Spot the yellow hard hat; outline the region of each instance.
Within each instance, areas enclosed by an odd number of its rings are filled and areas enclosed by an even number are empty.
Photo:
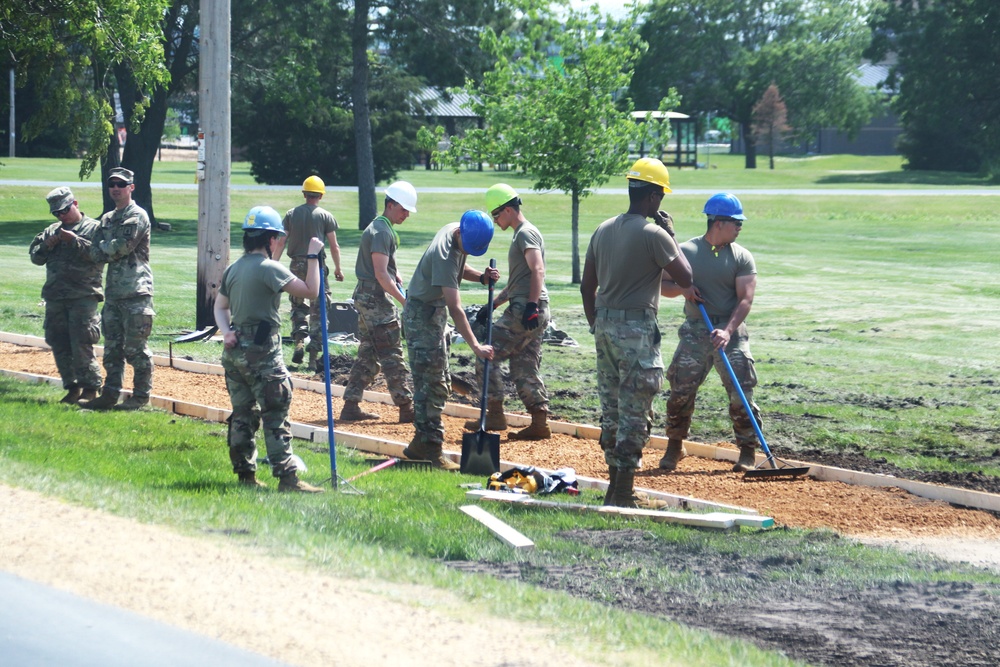
[[[312,175],[305,179],[302,185],[302,191],[304,192],[325,195],[325,184],[318,176]]]
[[[645,182],[662,186],[667,193],[671,192],[669,184],[669,177],[668,170],[661,161],[655,158],[641,158],[632,165],[627,174],[627,179]]]

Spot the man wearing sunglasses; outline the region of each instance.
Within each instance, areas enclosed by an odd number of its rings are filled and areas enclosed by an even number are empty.
[[[64,387],[68,392],[60,402],[70,404],[95,398],[101,385],[101,371],[93,348],[100,338],[100,323],[97,304],[103,300],[101,275],[104,264],[92,260],[87,247],[76,240],[92,238],[99,224],[81,212],[71,190],[67,186],[52,189],[45,198],[56,221],[35,237],[30,246],[29,252],[32,263],[46,266],[46,280],[42,290],[45,307],[44,331],[46,343],[50,346]],[[62,231],[68,232],[65,242],[60,235]]]
[[[147,213],[132,200],[134,174],[131,170],[119,167],[110,170],[108,181],[109,194],[117,208],[102,215],[99,227],[90,243],[90,254],[93,260],[108,263],[105,285],[106,299],[102,312],[102,327],[105,340],[104,355],[105,380],[101,395],[94,400],[80,403],[83,408],[103,410],[109,409],[136,410],[148,403],[152,387],[153,361],[147,342],[153,324],[153,278],[149,262],[150,248],[150,223]],[[122,387],[126,360],[133,368],[133,388],[131,397],[117,406]]]
[[[707,233],[679,245],[692,268],[695,284],[683,289],[664,275],[661,285],[661,295],[668,297],[684,296],[685,320],[678,330],[679,343],[667,372],[671,392],[667,404],[667,425],[668,449],[658,465],[663,470],[674,470],[685,455],[683,440],[688,436],[697,393],[714,365],[729,395],[729,413],[740,454],[733,471],[744,471],[754,468],[756,440],[755,430],[716,350],[725,350],[756,419],[760,422],[759,410],[751,398],[757,380],[745,320],[751,310],[756,286],[756,267],[751,253],[736,242],[746,217],[740,200],[732,194],[720,193],[709,198],[704,208],[707,219]],[[714,328],[709,332],[697,306],[703,303]]]

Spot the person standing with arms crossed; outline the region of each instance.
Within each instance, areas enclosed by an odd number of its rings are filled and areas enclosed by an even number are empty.
[[[315,175],[305,179],[301,190],[306,202],[286,212],[283,223],[287,235],[280,238],[274,257],[275,261],[279,261],[287,246],[291,273],[302,280],[306,277],[308,262],[306,258],[310,241],[314,237],[327,240],[329,251],[335,267],[334,276],[338,282],[345,280],[341,268],[341,257],[336,235],[339,226],[333,215],[318,204],[326,193],[324,181]],[[311,338],[308,347],[309,357],[308,368],[315,372],[323,372],[323,367],[316,362],[322,351],[322,340],[319,304],[317,298],[306,299],[290,295],[292,330],[292,337],[295,345],[292,360],[293,364],[301,364],[304,355],[306,337]],[[323,270],[323,296],[327,299],[328,313],[330,304],[329,276],[324,253],[320,253],[320,265]]]
[[[741,202],[733,194],[721,193],[713,196],[706,202],[707,232],[680,245],[680,249],[692,267],[696,279],[693,285],[684,286],[664,275],[660,293],[667,297],[685,296],[684,311],[686,318],[678,330],[679,343],[667,373],[670,386],[670,396],[667,403],[667,451],[659,463],[660,469],[673,470],[685,455],[683,440],[688,436],[698,390],[714,365],[729,396],[729,413],[740,455],[732,471],[743,472],[754,468],[757,439],[754,427],[719,355],[724,349],[757,422],[761,423],[759,409],[752,399],[757,380],[745,320],[751,310],[756,288],[756,267],[751,253],[735,242],[746,219]],[[707,328],[698,307],[699,302],[703,304],[714,327],[710,332]]]
[[[104,366],[106,374],[101,395],[93,400],[79,403],[81,408],[103,410],[114,408],[121,410],[136,410],[148,404],[152,388],[153,365],[152,354],[147,343],[153,325],[153,277],[149,262],[150,252],[150,223],[147,213],[132,200],[134,174],[131,170],[119,167],[110,170],[108,181],[109,193],[117,208],[104,214],[89,246],[91,260],[108,263],[105,284],[105,303],[101,314],[104,339]],[[131,397],[117,405],[123,383],[126,360],[133,368],[133,389]]]
[[[662,386],[663,368],[657,319],[661,277],[664,271],[681,287],[691,286],[691,268],[675,243],[667,214],[658,210],[665,193],[670,192],[668,170],[658,159],[642,158],[633,165],[627,174],[630,204],[628,211],[599,225],[592,236],[587,250],[581,289],[584,311],[595,337],[598,387],[602,409],[600,442],[609,468],[609,485],[604,504],[626,507],[654,505],[634,493],[634,477],[650,435],[652,402]],[[656,224],[647,221],[652,216]]]
[[[282,357],[279,312],[282,292],[302,298],[315,298],[319,292],[319,254],[324,245],[319,238],[310,238],[306,254],[307,268],[305,281],[296,277],[280,263],[271,259],[284,232],[279,214],[268,205],[251,208],[244,221],[243,256],[225,270],[214,306],[215,321],[224,339],[222,363],[233,409],[228,434],[230,460],[241,485],[264,488],[264,483],[256,479],[257,451],[255,436],[259,426],[263,423],[265,443],[273,476],[279,479],[278,492],[318,493],[324,491],[299,479],[292,455],[290,426],[287,417],[292,397],[292,383]]]
[[[550,321],[545,275],[544,240],[538,229],[526,219],[521,209],[522,202],[517,193],[510,185],[500,183],[489,188],[486,193],[486,204],[495,224],[505,231],[513,227],[514,231],[508,255],[509,276],[507,284],[493,300],[494,310],[504,303],[509,302],[508,308],[493,326],[491,342],[494,349],[494,363],[509,360],[510,374],[519,395],[532,418],[530,426],[508,436],[517,440],[544,440],[552,435],[547,423],[548,411],[548,395],[539,371],[541,359],[541,338]],[[500,373],[491,373],[486,428],[491,431],[505,430],[507,426],[504,410],[504,384]],[[484,336],[490,308],[482,307],[476,317],[476,333]],[[476,383],[481,387],[484,366],[481,362],[476,364]],[[465,429],[479,430],[479,419],[465,422]]]
[[[46,198],[50,211],[58,220],[35,237],[30,246],[29,253],[32,263],[46,266],[46,280],[42,290],[45,307],[44,329],[46,342],[52,350],[57,368],[67,393],[60,402],[73,405],[80,400],[94,400],[102,380],[94,348],[100,337],[100,320],[97,306],[103,300],[102,279],[103,264],[92,260],[88,248],[77,239],[91,239],[99,224],[81,212],[71,190],[67,187],[59,187],[49,192]]]
[[[415,436],[402,453],[408,459],[429,460],[437,467],[446,470],[458,470],[460,466],[443,456],[444,429],[441,414],[450,391],[449,353],[450,343],[446,336],[447,319],[450,314],[457,330],[464,338],[476,356],[482,359],[492,359],[493,347],[479,343],[462,308],[459,291],[462,278],[483,284],[499,279],[499,271],[493,267],[480,272],[466,265],[467,255],[480,256],[486,253],[494,231],[492,221],[484,212],[472,210],[462,214],[460,222],[447,224],[439,230],[419,261],[408,286],[406,303],[403,310],[403,319],[414,386]]]
[[[414,419],[413,395],[408,385],[409,373],[403,361],[400,320],[393,298],[403,308],[407,299],[402,290],[402,279],[395,264],[395,253],[399,246],[399,236],[392,227],[400,225],[416,210],[417,194],[412,185],[405,181],[398,181],[386,187],[383,213],[371,222],[362,234],[355,268],[358,283],[353,294],[354,305],[359,315],[360,345],[344,393],[344,406],[339,419],[345,421],[378,419],[379,415],[363,411],[359,405],[364,393],[381,368],[394,403],[399,409],[399,423],[412,423]]]

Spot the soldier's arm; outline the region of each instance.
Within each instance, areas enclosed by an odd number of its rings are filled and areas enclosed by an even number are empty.
[[[405,306],[405,295],[400,288],[396,281],[396,277],[391,275],[388,270],[388,264],[389,256],[383,253],[372,252],[371,256],[377,281],[384,291],[398,301],[400,304]]]
[[[149,221],[140,215],[136,215],[113,227],[112,238],[93,245],[91,255],[94,256],[93,247],[97,245],[104,256],[101,260],[111,262],[129,256],[149,235],[150,226]]]

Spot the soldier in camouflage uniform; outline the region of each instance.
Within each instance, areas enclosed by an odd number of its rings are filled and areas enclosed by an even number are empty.
[[[507,301],[510,305],[493,327],[491,340],[496,364],[509,359],[510,374],[519,395],[532,418],[532,423],[527,427],[510,435],[511,439],[542,440],[552,436],[547,424],[548,398],[544,382],[539,372],[541,359],[541,338],[550,321],[545,275],[544,241],[539,230],[526,219],[521,209],[521,199],[511,186],[502,183],[492,186],[486,193],[487,207],[496,225],[505,231],[513,227],[514,233],[508,253],[509,278],[507,284],[493,300],[494,310]],[[507,426],[504,410],[504,388],[501,374],[491,372],[486,427],[490,431],[505,430]],[[476,336],[485,337],[489,308],[483,307],[476,316]],[[484,371],[484,364],[476,363],[476,382],[481,386]],[[479,430],[479,419],[465,422],[465,429]]]
[[[652,401],[662,386],[663,367],[657,318],[661,276],[664,269],[679,286],[691,285],[691,268],[679,250],[668,227],[666,214],[657,210],[665,193],[670,191],[668,171],[658,159],[642,158],[628,172],[630,206],[628,212],[603,222],[592,235],[587,251],[581,289],[585,314],[595,337],[598,388],[602,410],[600,443],[609,467],[609,485],[604,504],[629,507],[655,505],[634,493],[634,476],[650,434]],[[647,221],[652,216],[657,224]]]
[[[667,423],[668,449],[659,465],[665,470],[674,470],[684,455],[683,440],[688,436],[698,390],[714,365],[729,395],[729,414],[741,455],[732,470],[739,472],[753,469],[755,460],[756,433],[742,402],[717,351],[724,349],[756,419],[760,422],[759,408],[751,400],[757,381],[745,320],[751,309],[756,287],[756,267],[751,253],[735,242],[745,219],[741,202],[733,195],[721,192],[706,202],[707,233],[681,244],[680,249],[691,265],[695,276],[695,284],[684,289],[665,278],[660,292],[666,297],[684,296],[686,321],[679,328],[679,343],[667,372],[670,388],[670,396],[667,403]],[[715,329],[708,331],[697,305],[703,303]]]
[[[310,239],[315,237],[328,240],[330,255],[335,265],[334,276],[337,281],[344,281],[344,276],[341,267],[341,256],[336,234],[339,226],[333,215],[318,205],[325,194],[325,184],[318,176],[310,176],[303,182],[302,191],[305,203],[287,211],[283,221],[283,226],[287,234],[280,239],[273,259],[280,260],[287,244],[291,273],[302,280],[306,277],[308,263],[306,258]],[[292,361],[296,365],[302,362],[305,350],[309,352],[309,370],[321,373],[325,370],[318,361],[323,351],[319,299],[306,299],[290,295],[292,334],[295,346]],[[328,273],[324,252],[320,252],[320,260],[324,284],[323,289],[329,312],[331,303]],[[307,335],[310,340],[308,348],[304,347]]]
[[[134,173],[121,167],[110,170],[108,179],[109,193],[117,208],[102,215],[98,228],[89,244],[90,257],[95,261],[108,263],[105,285],[105,302],[102,312],[102,327],[105,341],[104,356],[105,380],[101,395],[94,400],[78,403],[82,408],[136,410],[148,403],[152,387],[153,365],[152,354],[147,345],[155,313],[153,309],[153,277],[149,263],[150,241],[150,223],[147,213],[132,201]],[[126,360],[133,368],[133,390],[130,398],[117,406],[123,382]]]
[[[395,264],[395,255],[400,240],[392,226],[402,224],[412,212],[416,212],[416,193],[412,185],[404,181],[398,181],[387,187],[383,215],[376,217],[362,233],[356,266],[358,283],[353,295],[355,307],[359,315],[360,345],[344,393],[345,404],[339,419],[343,421],[378,419],[379,415],[363,411],[359,404],[366,389],[381,369],[384,375],[393,401],[399,408],[399,423],[412,423],[415,417],[411,391],[408,385],[409,373],[403,361],[399,315],[392,299],[404,307],[407,299],[402,291],[402,279]]]
[[[91,239],[99,224],[81,212],[71,190],[65,186],[50,191],[46,198],[52,214],[59,220],[34,238],[28,251],[33,264],[46,266],[46,280],[42,290],[45,307],[44,331],[46,343],[51,347],[59,374],[67,391],[61,402],[70,404],[95,398],[101,385],[101,375],[94,348],[100,337],[100,320],[98,316],[98,304],[104,299],[101,282],[103,265],[92,260],[88,250],[78,239]],[[63,241],[62,230],[67,232]]]
[[[225,270],[214,306],[215,321],[224,339],[222,363],[233,410],[230,420],[228,442],[231,463],[241,485],[264,488],[264,483],[256,479],[257,453],[255,435],[262,422],[267,452],[273,476],[279,479],[278,490],[282,492],[318,493],[323,490],[299,479],[292,455],[290,426],[287,417],[292,397],[291,377],[282,359],[279,311],[282,291],[301,298],[315,298],[319,291],[319,253],[323,246],[321,239],[311,238],[307,247],[306,259],[309,265],[305,281],[296,277],[280,263],[271,259],[283,231],[279,214],[272,207],[260,206],[250,210],[243,224],[245,254]]]
[[[459,286],[462,279],[485,283],[499,278],[499,272],[493,267],[480,272],[466,265],[467,255],[481,256],[486,252],[493,234],[493,224],[483,211],[467,211],[458,223],[450,223],[439,230],[420,260],[409,283],[403,314],[403,325],[406,332],[409,359],[414,382],[415,436],[403,453],[408,459],[429,460],[436,466],[446,470],[456,470],[460,466],[443,456],[444,431],[441,414],[450,391],[449,346],[445,329],[449,313],[458,331],[478,358],[492,358],[493,348],[479,343],[461,306]]]

